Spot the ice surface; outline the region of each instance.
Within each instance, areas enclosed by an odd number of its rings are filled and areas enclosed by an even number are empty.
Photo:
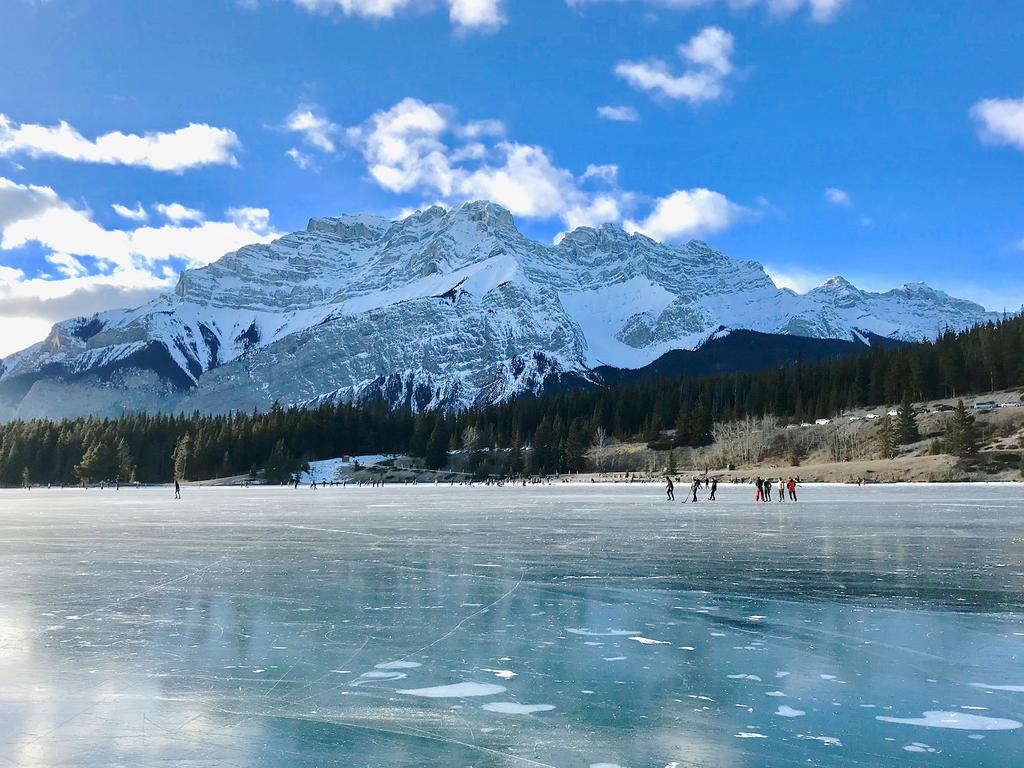
[[[968,486],[804,487],[799,505],[752,505],[748,487],[722,486],[717,504],[667,504],[660,486],[418,487],[294,489],[184,488],[179,503],[167,489],[0,491],[0,763],[31,768],[133,766],[285,766],[584,768],[591,765],[723,768],[860,765],[1001,768],[1024,763],[1024,678],[1024,488],[977,484]]]

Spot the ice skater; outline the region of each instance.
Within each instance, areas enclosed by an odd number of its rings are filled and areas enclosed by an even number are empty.
[[[763,480],[758,476],[755,481],[756,492],[755,497],[755,503],[764,501],[763,486]]]
[[[710,501],[715,501],[716,494],[717,488],[718,483],[717,478],[711,480],[710,493],[708,499]]]
[[[781,477],[778,482],[777,489],[778,501],[781,503],[785,501],[785,482]]]
[[[181,499],[181,492],[180,485],[177,479],[175,479],[174,486],[174,499]]]
[[[692,487],[692,502],[698,502],[698,491],[701,486],[700,478],[695,478]]]
[[[789,500],[796,502],[797,500],[797,496],[796,492],[797,484],[794,478],[790,477],[787,482],[787,488],[789,495]]]
[[[675,501],[674,489],[674,485],[671,477],[666,476],[667,484],[666,488],[667,498],[668,501]]]
[[[772,482],[770,479],[766,478],[763,483],[763,491],[764,501],[768,502],[772,501]]]

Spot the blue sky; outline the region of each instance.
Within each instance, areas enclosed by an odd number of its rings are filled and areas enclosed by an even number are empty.
[[[763,262],[779,283],[803,290],[836,273],[872,290],[919,280],[999,310],[1024,303],[1024,10],[1018,1],[729,0],[6,0],[0,11],[0,355],[43,337],[53,320],[144,300],[173,282],[180,268],[209,262],[227,250],[304,226],[309,217],[365,210],[390,215],[427,205],[488,196],[512,209],[523,232],[548,241],[574,226],[609,220],[665,240],[704,239],[731,255]]]

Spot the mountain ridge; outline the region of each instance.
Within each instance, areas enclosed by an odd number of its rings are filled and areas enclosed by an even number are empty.
[[[551,246],[524,237],[506,209],[482,200],[447,210],[436,205],[395,221],[368,214],[310,218],[307,227],[268,244],[246,246],[207,266],[183,272],[173,290],[142,306],[58,322],[46,340],[0,361],[0,417],[86,414],[111,415],[132,410],[197,410],[211,412],[338,399],[382,398],[396,406],[455,408],[542,393],[553,380],[601,384],[599,369],[643,369],[673,350],[695,350],[724,329],[868,343],[875,337],[905,342],[935,335],[942,327],[961,328],[997,317],[977,305],[917,283],[880,293],[866,292],[837,277],[804,294],[778,288],[757,261],[733,259],[699,240],[672,247],[612,225],[577,228]]]

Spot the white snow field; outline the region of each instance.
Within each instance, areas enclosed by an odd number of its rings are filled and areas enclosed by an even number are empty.
[[[899,766],[1005,767],[1024,762],[1024,485],[801,486],[799,503],[754,505],[750,486],[722,486],[717,503],[668,503],[659,484],[514,487],[184,488],[180,502],[169,489],[1,491],[0,496],[0,764],[16,766],[320,766],[628,767]]]

